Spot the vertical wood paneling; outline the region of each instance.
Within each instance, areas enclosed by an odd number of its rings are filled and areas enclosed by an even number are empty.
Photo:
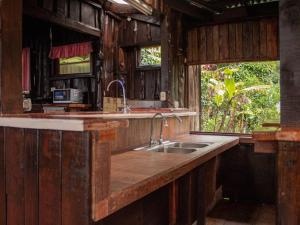
[[[194,29],[192,32],[192,43],[194,43],[192,50],[192,59],[193,61],[197,61],[199,53],[198,52],[199,47],[198,46],[198,42],[197,40],[199,39],[198,34],[198,29]]]
[[[279,46],[278,39],[278,25],[277,21],[271,20],[267,20],[267,57],[271,57],[278,54],[278,44]]]
[[[87,133],[79,132],[63,132],[62,143],[62,213],[63,211],[62,219],[62,225],[88,225],[89,220],[90,216],[89,194],[90,188],[90,170],[89,166],[90,158],[89,151],[86,150],[89,149],[89,137]]]
[[[300,219],[300,209],[299,205],[300,197],[300,192],[299,188],[300,178],[299,172],[300,168],[300,164],[299,143],[285,142],[279,143],[279,148],[277,160],[278,180],[278,224],[287,225],[291,225],[298,224]]]
[[[229,37],[227,38],[229,38],[228,43],[229,41],[229,58],[231,59],[235,59],[236,57],[236,24],[229,24],[228,27],[228,33]]]
[[[83,23],[93,27],[96,27],[95,20],[95,13],[94,8],[90,5],[85,3],[81,3],[81,22],[83,22]]]
[[[220,53],[220,57],[219,55],[220,60],[228,60],[229,58],[229,35],[228,24],[224,24],[219,26],[219,41]]]
[[[272,18],[270,19],[264,19],[235,23],[215,25],[204,26],[191,30],[187,34],[187,58],[188,64],[196,64],[219,63],[245,61],[270,60],[276,60],[279,58],[278,47],[278,18]],[[202,31],[206,29],[206,33]],[[196,29],[199,32],[195,32]]]
[[[61,180],[62,175],[61,164],[61,131],[52,131],[44,130],[40,131],[39,138],[39,198],[39,224],[48,225],[61,225],[62,217],[61,206],[62,208],[61,198],[62,194],[61,185],[62,185]]]
[[[253,44],[252,43],[253,49],[253,57],[251,57],[255,60],[256,59],[258,60],[260,57],[260,47],[259,49],[260,43],[260,26],[258,21],[254,21],[252,25],[253,25],[253,40],[252,38]]]
[[[91,133],[91,163],[91,184],[92,188],[91,193],[92,215],[92,219],[98,218],[97,213],[102,213],[96,210],[99,206],[99,202],[100,202],[108,196],[110,189],[110,182],[111,160],[110,161],[111,153],[111,146],[109,142],[110,138],[115,135],[114,131],[108,131],[104,132],[96,131]],[[106,210],[105,206],[101,206],[103,212]],[[107,173],[103,173],[103,171],[107,171]]]
[[[4,128],[1,127],[0,130],[0,224],[6,225],[6,197],[5,176],[5,157],[4,138]]]
[[[0,50],[1,63],[0,70],[0,82],[1,80],[0,95],[0,109],[1,113],[23,113],[22,98],[22,61],[21,63],[22,50],[22,1],[14,0],[3,0],[0,5],[1,17],[0,25],[1,23]]]
[[[24,157],[24,144],[23,140],[24,136],[24,129],[9,128],[5,128],[5,141],[6,167],[6,182],[7,204],[7,225],[24,225],[25,219],[25,213],[24,190],[24,176],[25,172],[24,170],[25,166]]]
[[[38,130],[25,130],[24,137],[24,148],[25,156],[24,154],[25,168],[25,184],[24,182],[25,188],[25,201],[26,205],[25,210],[25,225],[38,225],[38,168],[38,147],[39,149],[38,140]]]
[[[211,26],[207,27],[206,28],[206,40],[207,38],[206,42],[207,48],[206,46],[207,52],[207,61],[213,61],[214,59],[214,50],[213,52],[214,46],[213,31],[213,27]],[[192,49],[193,43],[189,41],[188,43],[192,43],[190,45],[191,50]],[[203,44],[205,43],[204,41]]]
[[[243,57],[243,38],[242,33],[243,35],[243,30],[242,23],[238,23],[237,25],[236,23],[236,59],[242,59]]]
[[[218,61],[220,59],[219,56],[219,52],[220,54],[219,49],[220,49],[219,46],[219,27],[218,25],[214,25],[213,28],[213,47],[212,52],[213,50],[213,57],[214,55],[213,59],[214,61]]]
[[[243,42],[243,58],[246,59],[252,59],[253,57],[253,44],[254,46],[253,39],[253,30],[252,23],[248,22],[244,22],[242,26],[243,32],[242,38]]]
[[[69,3],[70,3],[69,8],[70,8],[69,15],[71,19],[76,21],[80,21],[80,4],[78,0],[70,0]]]
[[[202,61],[206,61],[207,59],[207,51],[206,36],[206,32],[204,27],[203,27],[199,29],[199,34],[198,32],[199,37],[198,46],[199,46],[200,60]]]
[[[261,20],[259,24],[260,24],[260,56],[263,58],[267,57],[267,25],[265,21],[266,20]]]

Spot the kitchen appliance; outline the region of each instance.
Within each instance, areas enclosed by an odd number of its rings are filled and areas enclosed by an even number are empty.
[[[53,103],[82,103],[83,99],[83,95],[81,90],[77,89],[74,89],[71,88],[67,89],[57,89],[53,90]]]

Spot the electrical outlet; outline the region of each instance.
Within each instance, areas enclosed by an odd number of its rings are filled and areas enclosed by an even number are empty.
[[[166,97],[166,92],[160,92],[160,101],[166,101],[167,100]]]

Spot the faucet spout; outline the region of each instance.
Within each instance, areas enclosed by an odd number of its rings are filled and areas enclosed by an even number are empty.
[[[107,87],[107,91],[109,91],[110,88],[113,83],[117,83],[122,87],[123,97],[123,113],[128,113],[128,109],[126,99],[126,93],[124,83],[120,80],[114,80],[110,82]]]

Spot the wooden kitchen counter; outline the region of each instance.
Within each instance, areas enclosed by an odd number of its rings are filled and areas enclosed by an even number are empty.
[[[152,152],[140,151],[129,151],[129,152],[112,156],[111,161],[111,190],[109,197],[102,201],[94,208],[93,217],[94,221],[97,221],[107,216],[162,187],[175,180],[216,156],[236,145],[240,142],[238,137],[213,136],[201,135],[186,135],[171,141],[195,142],[207,142],[212,144],[196,152],[188,154],[179,154]]]

